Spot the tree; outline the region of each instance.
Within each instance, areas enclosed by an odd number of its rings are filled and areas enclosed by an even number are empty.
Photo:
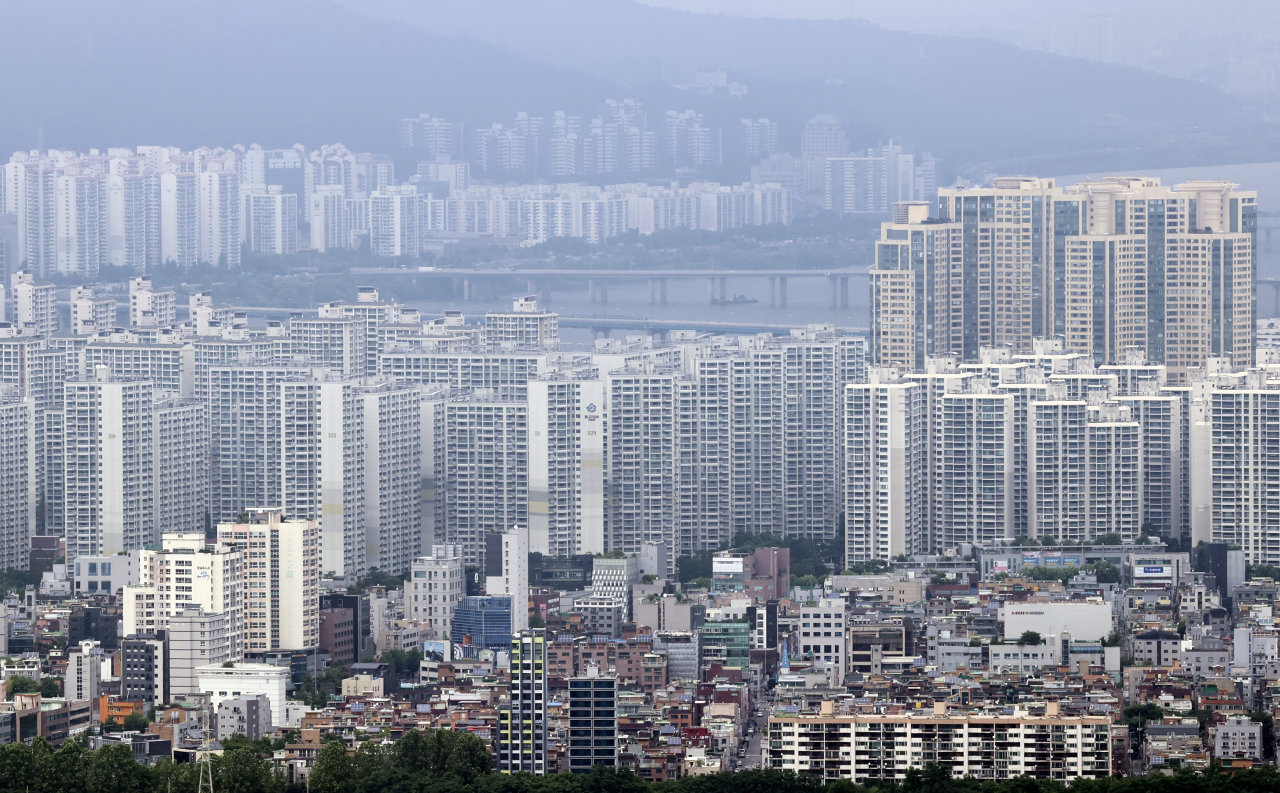
[[[30,678],[21,676],[14,676],[9,679],[6,684],[6,689],[7,699],[12,700],[15,694],[36,693],[40,693],[41,688],[40,683]]]
[[[62,689],[58,680],[51,677],[41,679],[38,690],[43,698],[56,698],[62,696]]]
[[[362,780],[369,779],[383,771],[387,758],[382,746],[373,739],[360,744],[356,751],[353,761],[354,778]]]
[[[30,781],[36,777],[36,762],[31,747],[23,743],[11,743],[0,747],[0,793],[23,793]]]
[[[1120,583],[1121,579],[1121,574],[1119,569],[1113,564],[1104,560],[1091,565],[1087,565],[1085,569],[1095,575],[1099,583]]]
[[[309,793],[348,793],[353,787],[354,779],[352,763],[346,752],[346,745],[339,740],[325,743],[318,755],[309,778]]]
[[[1121,534],[1117,532],[1111,532],[1097,536],[1094,541],[1093,545],[1119,545],[1123,544],[1123,538]]]
[[[539,615],[535,614],[529,618],[529,628],[545,628],[546,626],[545,620]]]
[[[1041,644],[1042,638],[1040,633],[1028,630],[1023,632],[1017,641],[1017,646],[1037,646]]]
[[[123,729],[126,731],[136,731],[140,732],[145,731],[150,723],[146,715],[140,712],[133,712],[126,716],[123,723]]]
[[[149,793],[151,787],[149,774],[146,767],[136,762],[131,747],[123,745],[104,746],[106,747],[89,754],[87,768],[84,777],[84,788],[87,793]]]
[[[284,785],[274,772],[270,761],[245,745],[225,752],[221,757],[216,758],[214,767],[215,777],[215,789],[220,793],[274,793]]]

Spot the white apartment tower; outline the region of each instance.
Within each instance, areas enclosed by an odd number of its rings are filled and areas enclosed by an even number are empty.
[[[93,287],[81,286],[70,289],[71,307],[71,323],[73,335],[93,335],[111,328],[115,325],[116,315],[116,301],[109,297],[95,297]]]
[[[34,273],[30,270],[22,270],[11,275],[11,287],[13,302],[13,321],[21,333],[50,337],[58,330],[57,289],[54,284],[36,284]]]
[[[387,186],[370,194],[369,208],[370,218],[369,236],[370,252],[376,256],[418,256],[420,251],[418,197],[415,186]]]
[[[151,278],[141,277],[130,278],[128,284],[130,301],[129,308],[131,326],[160,327],[171,325],[177,322],[177,296],[173,290],[154,290]]]
[[[364,458],[366,491],[364,495],[365,565],[395,575],[407,570],[418,552],[422,526],[420,492],[421,443],[419,438],[421,403],[418,389],[384,381],[361,386],[356,390],[363,422]]]
[[[1273,506],[1280,497],[1280,456],[1274,452],[1272,435],[1280,409],[1280,391],[1270,379],[1275,366],[1270,357],[1265,368],[1239,372],[1226,372],[1222,362],[1210,360],[1210,369],[1204,380],[1191,384],[1188,468],[1192,542],[1225,542],[1241,547],[1249,564],[1275,564],[1280,561],[1280,515]]]
[[[189,267],[200,261],[200,192],[197,174],[193,172],[168,171],[160,175],[160,237],[161,257],[164,262],[172,262],[185,267]]]
[[[530,550],[558,557],[604,552],[604,457],[608,423],[604,385],[600,379],[580,379],[550,375],[528,382],[529,523]]]
[[[511,624],[513,635],[528,629],[528,612],[529,576],[528,559],[530,550],[529,533],[527,526],[516,525],[501,533],[501,575],[487,577],[486,594],[490,596],[507,596],[511,598]]]
[[[1143,526],[1143,493],[1141,425],[1132,419],[1129,407],[1113,403],[1089,404],[1083,401],[1051,398],[1030,403],[1028,449],[1029,534],[1035,538],[1049,537],[1062,544],[1084,544],[1112,531],[1121,534],[1126,542],[1137,541]]]
[[[671,366],[641,360],[636,365],[610,372],[605,376],[605,387],[608,395],[609,437],[606,460],[606,551],[619,550],[628,554],[639,553],[646,543],[661,543],[670,548],[676,548],[675,481],[675,425],[677,384],[683,375]]]
[[[529,473],[528,440],[528,406],[526,402],[495,399],[490,390],[481,390],[443,402],[437,415],[439,424],[432,436],[449,441],[436,446],[435,453],[435,536],[447,544],[456,546],[467,564],[480,564],[483,560],[485,535],[494,532],[502,532],[513,526],[527,526]]]
[[[310,200],[310,244],[313,251],[324,253],[329,250],[350,247],[350,231],[347,218],[345,191],[343,185],[325,185],[314,188]]]
[[[921,384],[900,379],[893,370],[873,369],[868,383],[849,384],[845,388],[844,421],[846,566],[874,559],[887,561],[900,554],[923,553],[928,547],[928,447],[925,389]]]
[[[239,194],[239,178],[233,170],[211,170],[197,174],[197,261],[233,268],[240,265]]]
[[[155,445],[153,414],[153,387],[150,381],[114,381],[104,366],[96,368],[93,379],[67,382],[64,387],[65,431],[65,484],[67,556],[106,555],[140,548],[157,540]]]
[[[122,599],[122,629],[126,635],[168,629],[170,618],[197,607],[205,611],[223,614],[228,621],[231,661],[240,658],[245,648],[242,642],[244,596],[248,575],[245,554],[235,546],[222,543],[208,546],[203,530],[193,533],[163,535],[160,550],[136,550],[139,561],[139,585],[124,587]]]
[[[55,204],[56,266],[58,274],[90,278],[96,277],[100,267],[107,259],[106,179],[100,174],[65,174],[57,177],[55,181],[56,200]]]
[[[244,205],[242,217],[245,227],[242,232],[249,249],[257,253],[291,255],[298,251],[298,195],[281,193],[279,186],[271,185],[265,192],[257,189],[242,197]]]
[[[110,172],[106,177],[107,262],[114,266],[131,268],[139,273],[163,263],[161,256],[162,237],[161,226],[161,174],[147,167],[142,158],[124,158],[111,159]]]
[[[34,399],[17,397],[13,393],[0,400],[0,480],[6,484],[0,491],[0,568],[24,570],[29,567],[30,549],[30,537],[36,533],[37,501],[37,424],[36,407]]]
[[[321,562],[326,573],[359,578],[366,572],[365,449],[364,423],[355,381],[325,380],[307,380],[279,383],[282,420],[278,430],[282,457],[279,471],[281,500],[284,512],[298,520],[315,520],[319,528]]]

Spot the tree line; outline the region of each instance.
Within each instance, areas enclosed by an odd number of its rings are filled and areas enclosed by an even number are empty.
[[[269,752],[280,747],[265,741],[231,740],[225,753],[211,759],[214,793],[1064,793],[1062,783],[1025,777],[998,781],[950,777],[948,770],[934,764],[908,772],[904,781],[862,787],[847,780],[827,781],[773,768],[696,776],[651,784],[627,771],[599,765],[586,774],[510,775],[495,773],[492,754],[484,741],[467,731],[414,730],[394,742],[371,740],[358,743],[353,756],[339,737],[328,735],[311,770],[310,784],[289,781],[271,762]],[[0,746],[0,793],[197,793],[200,769],[195,764],[175,764],[165,757],[151,767],[136,763],[131,747],[116,745],[90,752],[80,740],[69,740],[56,750],[41,738],[30,744],[18,743]],[[1215,767],[1199,774],[1185,769],[1171,775],[1074,780],[1070,785],[1070,793],[1270,793],[1280,789],[1280,774],[1270,765],[1228,774]]]

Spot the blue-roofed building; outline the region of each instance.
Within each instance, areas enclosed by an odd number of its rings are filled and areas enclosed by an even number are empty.
[[[511,617],[511,598],[507,596],[470,596],[462,599],[454,612],[451,639],[455,646],[469,645],[477,648],[504,651],[509,649],[512,634]]]

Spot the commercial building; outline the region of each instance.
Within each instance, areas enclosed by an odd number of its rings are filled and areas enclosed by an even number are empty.
[[[270,724],[285,724],[284,709],[290,672],[288,668],[268,664],[236,663],[232,666],[208,665],[195,668],[200,690],[211,695],[212,706],[217,710],[224,701],[259,695],[264,695],[270,703]]]
[[[462,648],[489,649],[496,651],[506,649],[512,638],[512,606],[510,597],[467,596],[462,599],[454,613],[451,640],[455,646]]]
[[[1108,603],[1099,602],[1031,602],[1010,604],[1001,607],[1000,618],[1004,625],[1004,636],[1006,640],[1017,640],[1025,631],[1032,631],[1046,635],[1070,634],[1075,639],[1098,639],[1108,637],[1113,629],[1112,608]]]
[[[450,638],[453,632],[454,613],[465,596],[464,564],[457,547],[448,545],[434,545],[430,555],[413,560],[409,585],[405,591],[405,606],[407,616],[421,624],[428,632],[434,632],[433,639]]]

